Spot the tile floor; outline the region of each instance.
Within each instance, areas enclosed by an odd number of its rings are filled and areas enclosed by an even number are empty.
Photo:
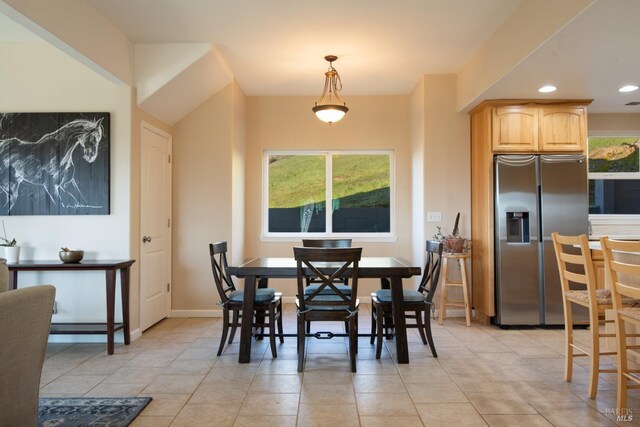
[[[616,416],[606,413],[615,407],[616,387],[615,374],[601,374],[597,400],[587,398],[588,358],[577,358],[572,383],[563,381],[563,330],[506,330],[474,324],[467,328],[462,319],[448,319],[443,326],[432,325],[439,358],[435,359],[421,342],[416,330],[409,330],[410,365],[399,365],[394,362],[394,345],[387,341],[380,361],[366,338],[360,339],[356,374],[349,372],[346,343],[343,338],[324,340],[309,339],[305,373],[297,373],[295,338],[288,338],[278,348],[278,358],[272,360],[267,341],[253,341],[251,364],[237,364],[238,343],[228,347],[221,357],[216,357],[221,328],[220,319],[204,318],[174,318],[164,320],[146,332],[129,346],[117,345],[115,355],[107,356],[104,344],[50,344],[44,366],[41,387],[41,396],[153,396],[153,401],[134,422],[133,426],[383,426],[599,426],[616,425]],[[618,425],[640,425],[640,393],[635,389],[629,401],[635,419],[631,422],[618,422]],[[295,313],[291,304],[285,307],[285,332],[295,332]],[[362,333],[369,329],[369,307],[365,305],[360,313]],[[578,330],[576,339],[588,342],[588,331]],[[316,324],[320,330],[327,330],[327,325]],[[612,364],[609,357],[602,364]]]

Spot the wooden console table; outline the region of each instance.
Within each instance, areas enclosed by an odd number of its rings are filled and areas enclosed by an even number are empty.
[[[58,260],[28,260],[15,263],[8,263],[9,275],[9,289],[18,289],[18,271],[106,271],[106,323],[52,323],[51,334],[107,334],[108,355],[114,354],[114,334],[116,330],[122,329],[124,334],[124,342],[127,346],[130,342],[129,295],[130,267],[136,260],[84,260],[78,263],[64,263]],[[116,270],[120,271],[122,306],[122,323],[114,323],[115,302]]]

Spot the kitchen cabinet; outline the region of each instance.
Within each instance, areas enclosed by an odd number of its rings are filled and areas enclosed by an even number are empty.
[[[485,105],[491,109],[492,143],[492,150],[496,153],[533,153],[556,152],[584,152],[586,137],[586,105],[564,105],[542,106],[520,105],[507,106],[499,105],[495,106]]]
[[[538,147],[540,152],[584,152],[587,137],[586,118],[586,106],[549,106],[538,109],[538,120],[539,132]]]
[[[489,100],[483,102],[470,111],[471,123],[471,234],[473,245],[471,268],[473,288],[472,295],[472,304],[479,320],[484,323],[489,323],[491,317],[495,316],[494,201],[494,181],[493,160],[494,154],[547,153],[586,153],[587,107],[592,100]],[[598,273],[602,276],[603,270]]]
[[[530,152],[537,151],[538,143],[538,109],[533,107],[508,106],[492,108],[492,147],[494,152],[506,153],[511,152]]]

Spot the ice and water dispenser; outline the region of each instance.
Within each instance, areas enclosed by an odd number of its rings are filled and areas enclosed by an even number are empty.
[[[529,212],[506,212],[507,218],[506,224],[507,226],[507,243],[530,243]]]

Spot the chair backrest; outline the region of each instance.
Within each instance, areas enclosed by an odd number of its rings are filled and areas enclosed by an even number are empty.
[[[297,262],[297,284],[299,303],[302,311],[319,306],[344,306],[352,312],[355,308],[359,271],[359,262],[361,258],[362,248],[314,248],[294,247],[294,257]],[[320,284],[314,292],[305,295],[304,289],[306,277],[318,280]],[[350,278],[351,295],[344,294],[335,284],[337,280]],[[330,288],[335,295],[322,295],[322,291],[326,288]]]
[[[622,308],[621,300],[621,296],[640,299],[640,241],[623,241],[611,240],[606,237],[600,239],[601,245],[606,266],[605,271],[608,272],[612,290],[612,296],[614,307],[617,309]],[[620,253],[614,256],[613,251],[619,251]]]
[[[226,254],[227,252],[227,241],[209,244],[210,256],[215,285],[221,299],[220,303],[225,305],[228,301],[228,294],[236,289],[232,280],[227,271],[228,266]]]
[[[572,289],[569,282],[584,285],[589,295],[590,309],[597,309],[597,302],[595,290],[596,278],[587,236],[583,234],[578,236],[564,236],[556,232],[551,234],[555,250],[561,285],[563,293]]]
[[[4,292],[9,290],[9,273],[7,264],[5,259],[0,258],[0,293]]]
[[[439,280],[440,275],[442,251],[443,251],[443,243],[436,241],[427,241],[426,246],[427,258],[422,277],[418,287],[418,291],[424,294],[427,303],[431,303],[435,294]]]
[[[38,402],[40,381],[50,327],[55,294],[55,287],[48,285],[42,285],[23,288],[0,293],[0,426],[36,426],[38,418]]]
[[[303,247],[329,248],[346,248],[351,247],[352,243],[352,239],[302,239]]]

